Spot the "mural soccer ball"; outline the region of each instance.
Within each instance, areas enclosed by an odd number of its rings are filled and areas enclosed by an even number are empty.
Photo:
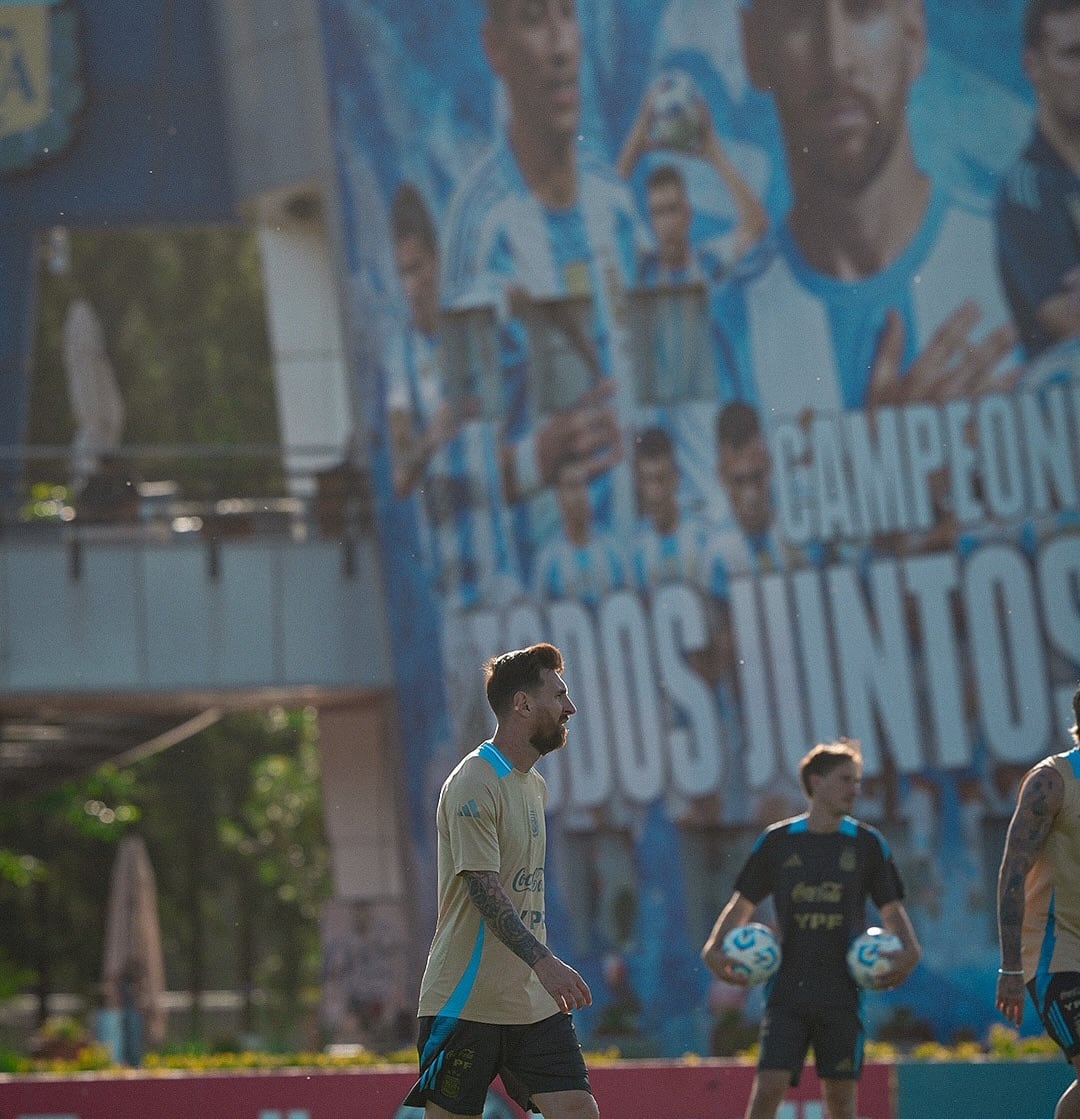
[[[686,152],[695,151],[702,142],[705,124],[700,93],[691,77],[683,71],[673,70],[661,74],[653,84],[648,131],[650,142],[657,147]]]
[[[846,958],[849,971],[858,986],[866,988],[874,986],[877,979],[888,972],[892,962],[881,953],[899,951],[902,946],[900,939],[894,933],[875,927],[871,927],[855,939],[849,947]]]
[[[724,955],[733,960],[734,970],[745,976],[751,985],[763,983],[774,975],[780,966],[781,958],[780,944],[772,930],[760,923],[751,923],[731,929],[721,942]]]

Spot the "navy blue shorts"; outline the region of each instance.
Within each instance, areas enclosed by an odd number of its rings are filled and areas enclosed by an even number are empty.
[[[1040,997],[1038,980],[1032,980],[1027,986],[1035,1005],[1038,1014],[1049,1036],[1062,1050],[1066,1058],[1071,1061],[1080,1054],[1080,972],[1059,972],[1050,975]]]
[[[496,1025],[443,1017],[420,1017],[417,1047],[421,1075],[404,1102],[407,1106],[422,1107],[428,1099],[453,1115],[481,1115],[489,1086],[498,1075],[509,1097],[525,1110],[530,1110],[532,1094],[576,1090],[591,1092],[584,1058],[569,1014],[559,1012],[545,1019],[528,1025]]]
[[[758,1068],[766,1070],[791,1070],[791,1085],[797,1085],[809,1048],[813,1048],[817,1075],[822,1079],[857,1079],[861,1071],[863,1060],[865,1033],[858,1009],[795,1008],[783,1005],[768,1005],[761,1023]]]

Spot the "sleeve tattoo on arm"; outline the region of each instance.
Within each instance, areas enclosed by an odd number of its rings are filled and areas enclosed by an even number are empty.
[[[1015,812],[1009,826],[999,880],[999,928],[1001,940],[1002,956],[1011,962],[1019,959],[1024,908],[1024,882],[1048,835],[1061,804],[1062,794],[1060,779],[1053,769],[1042,768],[1033,772],[1023,785]]]
[[[531,967],[539,960],[549,955],[549,951],[525,926],[502,886],[497,873],[492,871],[465,871],[462,875],[466,882],[470,898],[483,917],[487,925],[501,942]]]

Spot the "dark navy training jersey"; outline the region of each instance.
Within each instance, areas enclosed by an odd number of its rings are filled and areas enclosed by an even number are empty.
[[[1036,312],[1046,299],[1066,289],[1066,276],[1080,264],[1080,176],[1061,157],[1037,128],[1032,139],[1007,175],[996,203],[999,264],[1009,302],[1028,357],[1035,357],[1055,341],[1038,320]]]
[[[773,825],[759,837],[734,887],[756,905],[772,894],[782,945],[782,963],[769,991],[769,1003],[857,1004],[859,993],[847,970],[845,958],[850,941],[867,927],[866,903],[868,896],[878,908],[903,898],[903,887],[885,841],[876,829],[846,816],[835,833],[810,833],[805,815]]]

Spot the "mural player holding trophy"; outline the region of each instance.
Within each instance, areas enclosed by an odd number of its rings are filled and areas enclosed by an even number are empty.
[[[699,244],[691,243],[690,230],[693,214],[686,177],[674,162],[659,161],[650,168],[646,180],[647,208],[657,247],[642,254],[639,264],[638,282],[651,285],[701,280],[710,283],[719,282],[745,253],[765,235],[768,220],[764,207],[722,146],[706,103],[698,94],[694,108],[698,121],[694,142],[686,154],[697,157],[710,166],[731,197],[737,219],[730,231]],[[617,171],[628,179],[637,163],[657,146],[650,137],[654,95],[650,90],[645,96],[617,161]]]
[[[450,726],[434,745],[425,770],[424,791],[433,801],[450,760],[456,761],[486,729],[488,714],[478,674],[469,667],[481,659],[469,622],[469,611],[505,604],[521,592],[510,520],[497,465],[497,424],[476,404],[481,386],[466,386],[474,391],[466,395],[458,381],[468,380],[453,365],[462,361],[448,346],[451,328],[439,308],[439,251],[435,223],[419,190],[409,182],[398,186],[390,212],[395,265],[408,313],[387,351],[387,418],[395,495],[413,500],[424,575],[437,594],[441,606],[438,636]]]
[[[506,132],[470,172],[456,192],[448,213],[443,295],[447,306],[486,295],[503,310],[503,361],[514,410],[508,415],[502,460],[506,493],[512,503],[534,498],[552,485],[558,465],[566,459],[579,459],[589,470],[593,517],[606,526],[632,524],[633,494],[620,433],[631,426],[634,400],[626,350],[624,295],[646,236],[623,181],[579,143],[581,33],[574,6],[557,0],[487,0],[482,32],[483,53],[506,94]],[[556,529],[556,512],[549,492],[545,501],[530,503],[531,525],[521,545],[530,550]],[[560,385],[543,388],[551,369],[541,351],[558,354]],[[528,330],[520,312],[531,305],[535,309]]]

